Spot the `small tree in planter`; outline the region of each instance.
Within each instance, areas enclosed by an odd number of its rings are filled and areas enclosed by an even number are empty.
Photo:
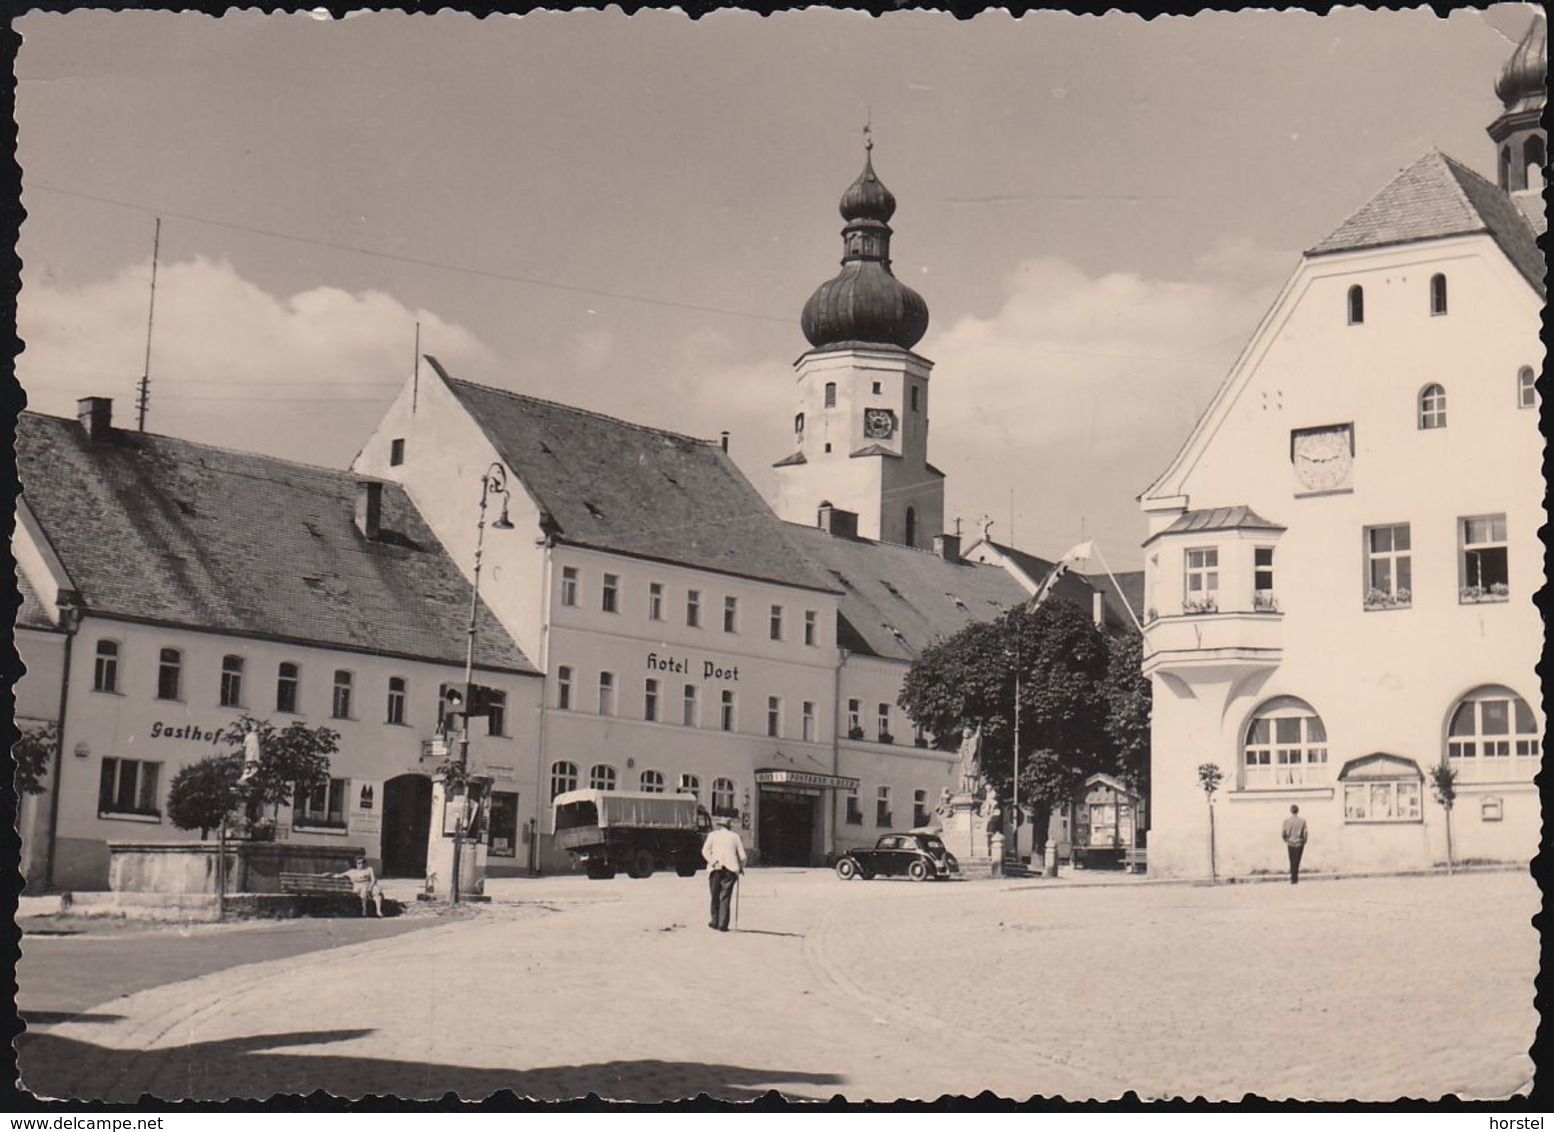
[[[1433,792],[1437,800],[1443,808],[1445,815],[1447,866],[1449,875],[1454,874],[1454,857],[1452,833],[1451,814],[1457,794],[1456,785],[1458,771],[1443,757],[1439,763],[1432,768],[1431,775]]]
[[[1200,788],[1204,791],[1208,805],[1209,819],[1209,840],[1211,871],[1211,883],[1217,882],[1217,872],[1215,838],[1214,796],[1223,781],[1223,773],[1216,763],[1203,763],[1198,767],[1198,779]]]
[[[59,739],[57,725],[50,721],[27,727],[20,732],[20,737],[11,749],[15,763],[15,788],[18,794],[40,794],[46,791],[45,781],[58,746]]]
[[[250,728],[257,730],[260,754],[257,771],[238,789],[249,833],[272,836],[280,804],[291,802],[298,793],[308,792],[328,779],[331,756],[338,750],[339,734],[326,726],[310,727],[298,720],[278,730],[267,721],[244,715],[229,728],[223,739],[240,752]],[[263,813],[265,805],[272,810],[267,820]],[[241,773],[243,757],[237,753],[236,757]]]
[[[239,806],[244,798],[237,785],[243,766],[242,756],[233,754],[210,755],[179,770],[168,787],[167,812],[169,819],[176,828],[190,831],[199,830],[201,841],[205,841],[211,831],[219,829]]]

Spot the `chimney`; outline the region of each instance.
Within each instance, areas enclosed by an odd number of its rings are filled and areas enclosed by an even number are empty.
[[[103,397],[86,397],[78,400],[78,420],[88,439],[94,442],[106,440],[112,430],[112,399]]]
[[[729,449],[730,434],[728,430],[723,430],[720,434],[721,447],[723,452],[727,453]]]
[[[935,553],[946,561],[955,562],[960,561],[961,541],[961,536],[945,533],[934,537],[933,546]]]
[[[828,502],[823,502],[819,508],[817,526],[833,535],[851,538],[858,538],[858,517],[856,513],[840,509]]]
[[[382,482],[362,480],[357,483],[355,514],[355,523],[362,536],[370,540],[377,540],[381,535]]]
[[[1098,628],[1104,628],[1105,624],[1103,595],[1101,591],[1095,589],[1092,593],[1092,615],[1094,624]]]

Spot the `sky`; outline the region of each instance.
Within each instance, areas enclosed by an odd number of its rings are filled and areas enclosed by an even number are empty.
[[[838,198],[862,167],[864,124],[870,125],[876,171],[896,196],[894,272],[928,301],[931,328],[915,350],[933,361],[930,460],[947,474],[946,521],[994,518],[993,538],[1051,558],[1089,536],[1113,570],[1138,569],[1144,526],[1135,499],[1175,453],[1301,255],[1432,145],[1493,179],[1494,78],[1532,18],[1530,8],[1504,3],[1484,10],[1206,13],[1184,17],[897,13],[878,17],[815,8],[779,15],[575,12],[499,17],[363,13],[340,20],[299,15],[114,12],[27,13],[16,20],[18,157],[23,173],[18,376],[34,410],[71,416],[78,396],[114,397],[116,422],[130,425],[146,355],[154,231],[160,217],[147,430],[329,466],[346,467],[416,363],[416,341],[456,376],[703,437],[731,432],[731,454],[770,498],[773,463],[791,450],[801,307],[840,262]]]

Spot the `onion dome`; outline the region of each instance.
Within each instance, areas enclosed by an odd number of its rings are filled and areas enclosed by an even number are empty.
[[[1537,12],[1531,25],[1518,46],[1501,70],[1493,88],[1508,112],[1544,105],[1545,97],[1545,78],[1547,70],[1547,27],[1544,13]]]
[[[895,198],[879,179],[872,166],[872,142],[868,142],[864,170],[842,195],[839,210],[847,223],[842,232],[844,252],[840,274],[819,286],[805,304],[800,320],[804,335],[815,349],[856,344],[888,345],[910,350],[926,333],[930,316],[924,299],[893,276],[890,266],[890,219],[896,207]]]

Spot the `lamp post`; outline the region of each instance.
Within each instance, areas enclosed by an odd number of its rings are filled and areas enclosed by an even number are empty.
[[[467,830],[470,798],[468,755],[470,737],[470,694],[478,620],[480,574],[482,569],[483,543],[487,509],[492,495],[499,495],[502,501],[501,515],[491,524],[495,530],[512,530],[513,526],[508,517],[509,496],[505,466],[499,462],[493,462],[481,476],[481,491],[470,603],[466,632],[466,650],[464,672],[465,707],[458,744],[456,781],[464,790],[464,800],[457,817],[452,859],[452,877],[450,887],[450,902],[457,905],[460,901],[462,844]],[[444,802],[446,807],[448,778],[445,777]]]

